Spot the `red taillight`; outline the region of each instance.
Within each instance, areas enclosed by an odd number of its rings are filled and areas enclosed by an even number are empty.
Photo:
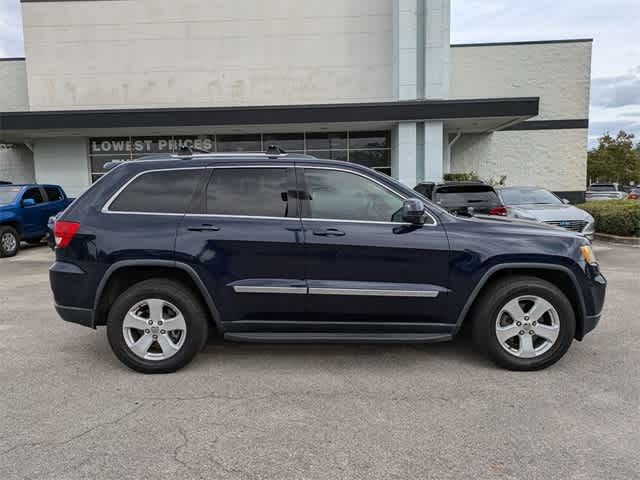
[[[66,248],[69,244],[77,232],[81,224],[74,222],[72,222],[57,220],[54,225],[54,234],[56,246],[59,248]]]
[[[629,193],[627,199],[630,200],[637,200],[639,197],[639,195],[635,193],[631,192],[633,193]]]
[[[495,207],[491,209],[490,208],[489,215],[502,216],[507,216],[508,212],[506,207],[502,206],[498,206],[500,207]]]

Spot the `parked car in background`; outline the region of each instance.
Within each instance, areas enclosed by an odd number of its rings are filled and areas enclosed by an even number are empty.
[[[628,200],[639,200],[640,198],[640,187],[635,187],[629,191],[627,197]]]
[[[16,255],[20,248],[20,241],[35,244],[40,243],[47,233],[47,225],[49,217],[57,214],[63,210],[70,204],[70,200],[60,186],[52,185],[6,185],[0,186],[0,257],[8,257]]]
[[[497,190],[508,211],[508,216],[518,219],[541,222],[580,233],[592,241],[595,234],[595,222],[593,217],[587,212],[569,204],[568,200],[563,200],[548,190],[536,187],[504,187]]]
[[[130,368],[147,373],[167,373],[187,365],[203,347],[211,331],[230,341],[278,343],[429,343],[450,340],[467,324],[478,347],[499,364],[512,370],[534,370],[547,367],[563,357],[574,339],[580,340],[599,323],[606,286],[589,242],[580,235],[541,224],[489,216],[464,218],[452,215],[390,177],[356,164],[279,153],[275,154],[164,156],[122,163],[89,188],[55,223],[56,261],[49,271],[56,310],[65,320],[93,328],[104,325],[113,353]]]
[[[585,197],[586,201],[618,200],[626,198],[626,194],[622,191],[613,183],[595,183],[590,185],[590,186],[585,193]]]
[[[446,182],[439,184],[424,182],[417,185],[414,190],[446,210],[456,215],[461,215],[468,216],[476,214],[507,216],[507,211],[495,190],[492,186],[479,181],[470,181],[466,182]]]

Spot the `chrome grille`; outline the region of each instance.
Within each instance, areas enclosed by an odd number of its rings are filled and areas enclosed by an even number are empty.
[[[559,220],[555,221],[548,221],[544,223],[564,228],[572,231],[581,232],[583,231],[587,224],[587,222],[583,220]]]

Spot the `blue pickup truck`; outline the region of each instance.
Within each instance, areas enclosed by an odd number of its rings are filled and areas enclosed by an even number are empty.
[[[0,257],[11,257],[18,253],[21,241],[37,244],[47,235],[47,224],[49,217],[54,216],[65,209],[71,202],[61,187],[54,185],[13,185],[0,185]]]

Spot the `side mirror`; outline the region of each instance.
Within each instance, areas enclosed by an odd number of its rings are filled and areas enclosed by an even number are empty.
[[[566,205],[570,204],[570,201],[568,199],[564,198],[562,199],[562,203]]]
[[[425,208],[424,203],[419,199],[413,198],[404,200],[402,207],[402,219],[406,222],[420,225],[424,224]]]
[[[22,205],[23,207],[27,207],[34,206],[36,203],[34,199],[32,198],[27,198],[22,201]]]

